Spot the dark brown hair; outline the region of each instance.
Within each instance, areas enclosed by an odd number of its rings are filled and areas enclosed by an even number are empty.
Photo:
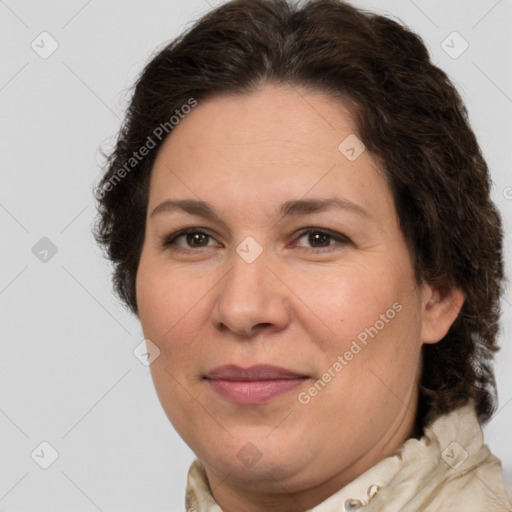
[[[420,280],[461,287],[466,296],[462,310],[446,336],[439,343],[423,346],[422,399],[418,415],[422,426],[473,398],[481,422],[488,420],[495,407],[496,388],[491,363],[496,346],[502,278],[502,233],[500,217],[490,198],[490,176],[460,97],[445,73],[433,64],[421,39],[398,22],[354,7],[338,0],[312,0],[299,6],[283,0],[234,0],[208,13],[191,28],[152,58],[139,77],[115,147],[108,157],[105,173],[95,192],[100,211],[95,234],[114,266],[115,291],[133,312],[137,313],[135,282],[144,235],[150,173],[157,151],[165,137],[186,111],[183,107],[220,93],[245,94],[271,81],[330,94],[349,105],[357,118],[358,135],[385,172],[403,231],[413,254],[416,277]]]

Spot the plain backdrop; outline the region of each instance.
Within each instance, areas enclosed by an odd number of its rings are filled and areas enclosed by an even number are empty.
[[[212,0],[150,0],[146,1],[108,0],[28,1],[0,0],[0,107],[0,150],[2,181],[0,192],[0,227],[3,241],[0,278],[1,338],[0,377],[0,510],[51,512],[122,511],[183,511],[186,474],[193,455],[171,427],[156,397],[149,371],[131,353],[143,338],[140,325],[112,296],[109,264],[102,258],[90,232],[95,213],[91,192],[103,161],[98,147],[109,148],[119,127],[133,81],[153,53],[217,3]],[[511,262],[512,165],[512,0],[354,0],[354,4],[398,17],[425,39],[434,61],[450,75],[466,102],[472,123],[493,174],[493,196],[505,220],[507,269]],[[503,347],[495,364],[500,396],[499,410],[485,430],[486,442],[502,460],[507,483],[512,490],[512,452],[510,438],[512,422],[512,330],[511,295],[508,291],[503,306],[501,339]]]

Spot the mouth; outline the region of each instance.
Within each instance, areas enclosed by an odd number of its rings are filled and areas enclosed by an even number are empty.
[[[310,377],[287,369],[269,365],[257,365],[247,368],[242,368],[235,365],[225,365],[211,370],[204,378],[215,392],[223,398],[234,403],[246,405],[253,405],[266,403],[296,388]]]

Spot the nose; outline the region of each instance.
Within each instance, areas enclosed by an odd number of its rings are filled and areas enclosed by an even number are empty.
[[[221,281],[214,310],[214,321],[218,329],[231,332],[241,337],[250,338],[262,331],[271,332],[276,332],[286,328],[290,321],[289,300],[289,291],[279,279],[277,270],[269,267],[270,262],[263,252],[255,261],[248,263],[236,253],[232,257],[233,263],[231,269]]]

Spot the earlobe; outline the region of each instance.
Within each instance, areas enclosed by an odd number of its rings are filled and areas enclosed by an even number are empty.
[[[460,288],[454,286],[450,287],[445,286],[437,287],[429,285],[424,285],[424,298],[422,308],[422,317],[421,342],[430,344],[439,342],[447,333],[459,314],[465,299],[465,295]]]

